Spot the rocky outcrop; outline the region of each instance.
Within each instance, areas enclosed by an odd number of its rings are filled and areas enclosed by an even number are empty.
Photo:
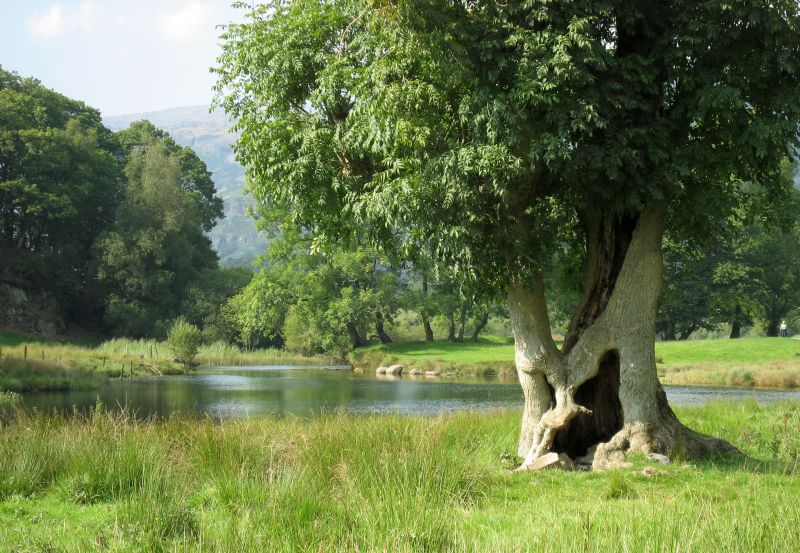
[[[60,311],[58,304],[53,295],[45,291],[33,291],[5,282],[0,282],[0,327],[12,329],[25,333],[53,336],[65,332],[66,326]]]

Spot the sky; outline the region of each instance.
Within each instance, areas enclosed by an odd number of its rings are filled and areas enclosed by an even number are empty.
[[[146,112],[182,106],[210,104],[214,77],[209,71],[220,51],[218,25],[241,19],[240,11],[230,7],[230,0],[0,0],[0,66],[24,76],[35,76],[47,87],[99,109],[106,116]]]

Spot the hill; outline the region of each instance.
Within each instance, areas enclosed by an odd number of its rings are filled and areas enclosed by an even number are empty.
[[[236,162],[231,146],[236,137],[229,131],[230,124],[226,115],[220,110],[209,112],[208,106],[189,106],[151,112],[107,117],[103,119],[106,126],[115,131],[126,128],[134,121],[146,119],[169,133],[178,144],[192,148],[212,172],[217,191],[224,201],[225,218],[218,223],[211,233],[211,239],[223,265],[230,266],[248,266],[255,257],[264,251],[266,244],[264,237],[258,233],[251,218],[245,214],[250,201],[244,194],[244,168]]]

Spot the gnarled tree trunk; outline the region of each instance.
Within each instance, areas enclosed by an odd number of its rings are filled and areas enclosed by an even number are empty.
[[[662,282],[661,246],[663,215],[662,211],[648,211],[635,218],[621,218],[608,222],[595,221],[588,225],[586,281],[583,296],[561,350],[557,347],[551,336],[542,278],[537,274],[531,283],[510,282],[508,298],[515,344],[517,370],[525,401],[518,451],[525,467],[549,452],[564,452],[573,457],[584,455],[591,446],[598,445],[592,467],[599,469],[612,467],[631,451],[668,453],[679,447],[691,456],[718,449],[736,451],[726,442],[697,434],[682,425],[671,411],[657,376],[654,352],[656,313]]]

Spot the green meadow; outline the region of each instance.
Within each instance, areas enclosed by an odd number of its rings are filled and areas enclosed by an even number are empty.
[[[745,338],[734,340],[693,340],[655,343],[659,375],[664,384],[792,388],[800,386],[800,340],[781,338]],[[510,376],[514,374],[514,343],[510,338],[487,337],[475,342],[454,343],[445,341],[425,342],[399,342],[372,346],[354,351],[349,358],[354,365],[369,369],[390,363],[400,363],[410,367],[482,374],[493,373]]]
[[[800,477],[800,404],[761,406],[750,402],[677,410],[681,419],[698,430],[725,437],[751,458],[718,457],[688,464],[681,458],[665,466],[634,457],[634,467],[610,472],[512,472],[519,413],[464,413],[435,417],[329,415],[308,420],[264,418],[221,423],[177,419],[141,422],[97,409],[87,417],[58,418],[18,413],[6,419],[0,437],[0,551],[444,551],[715,551],[800,551]]]

